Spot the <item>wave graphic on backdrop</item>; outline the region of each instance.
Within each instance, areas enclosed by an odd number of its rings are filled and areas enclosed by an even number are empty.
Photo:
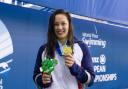
[[[14,60],[12,59],[8,59],[4,58],[12,54],[13,52],[13,46],[11,37],[6,27],[2,21],[0,19],[0,74],[2,74],[10,70],[11,68],[9,67],[9,63],[10,63]]]

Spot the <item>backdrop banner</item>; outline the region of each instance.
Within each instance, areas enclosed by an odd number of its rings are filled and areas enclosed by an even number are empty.
[[[127,6],[128,0],[18,0],[21,1],[31,3],[37,5],[43,6],[55,9],[62,8],[72,13],[84,16],[93,17],[91,18],[96,18],[104,20],[112,21],[114,22],[123,23],[128,25],[128,4]]]
[[[37,52],[39,48],[42,44],[46,43],[47,37],[48,20],[51,13],[44,11],[40,11],[29,9],[13,6],[0,3],[0,89],[36,89],[36,87],[34,83],[32,78],[34,66],[35,64]],[[87,44],[90,50],[92,56],[92,60],[94,65],[94,70],[96,74],[95,82],[93,86],[88,89],[127,89],[128,87],[128,77],[127,79],[128,71],[128,59],[128,28],[126,27],[121,27],[104,24],[79,19],[75,18],[72,18],[74,26],[74,33],[76,37],[80,40],[81,40]]]

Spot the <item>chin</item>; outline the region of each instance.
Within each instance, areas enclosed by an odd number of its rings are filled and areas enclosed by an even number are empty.
[[[67,37],[62,36],[58,36],[58,39],[65,39]]]

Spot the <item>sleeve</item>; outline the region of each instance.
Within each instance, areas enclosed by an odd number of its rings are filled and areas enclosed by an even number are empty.
[[[39,89],[41,88],[45,88],[50,86],[51,84],[52,83],[44,84],[43,85],[42,78],[42,72],[41,74],[40,69],[42,60],[41,56],[42,58],[42,54],[45,48],[45,45],[41,46],[38,52],[35,65],[34,69],[33,78],[33,79],[35,83]]]
[[[78,82],[82,83],[83,84],[84,84],[89,87],[90,86],[92,85],[94,81],[95,75],[93,67],[93,65],[90,53],[88,48],[87,45],[81,42],[80,44],[79,42],[79,45],[81,48],[83,52],[83,57],[81,62],[81,66],[80,66],[75,63],[73,65],[70,69],[71,74],[75,76],[77,78]]]

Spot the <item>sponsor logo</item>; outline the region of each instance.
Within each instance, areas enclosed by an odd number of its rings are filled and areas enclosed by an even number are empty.
[[[105,53],[103,53],[104,51],[101,51],[100,55],[98,54],[99,56],[94,56],[92,57],[92,61],[94,65],[94,71],[96,74],[94,82],[103,82],[114,81],[118,79],[118,74],[114,72],[110,72],[109,74],[108,70],[109,71],[107,63],[107,57]],[[94,24],[94,31],[95,32],[91,33],[82,32],[82,40],[86,45],[87,43],[88,47],[93,47],[94,49],[94,47],[98,48],[98,52],[101,48],[103,50],[103,49],[107,50],[106,46],[110,44],[106,44],[108,43],[108,40],[103,39],[100,35],[99,33],[98,35],[98,30],[96,26]],[[97,53],[95,54],[97,55]]]

